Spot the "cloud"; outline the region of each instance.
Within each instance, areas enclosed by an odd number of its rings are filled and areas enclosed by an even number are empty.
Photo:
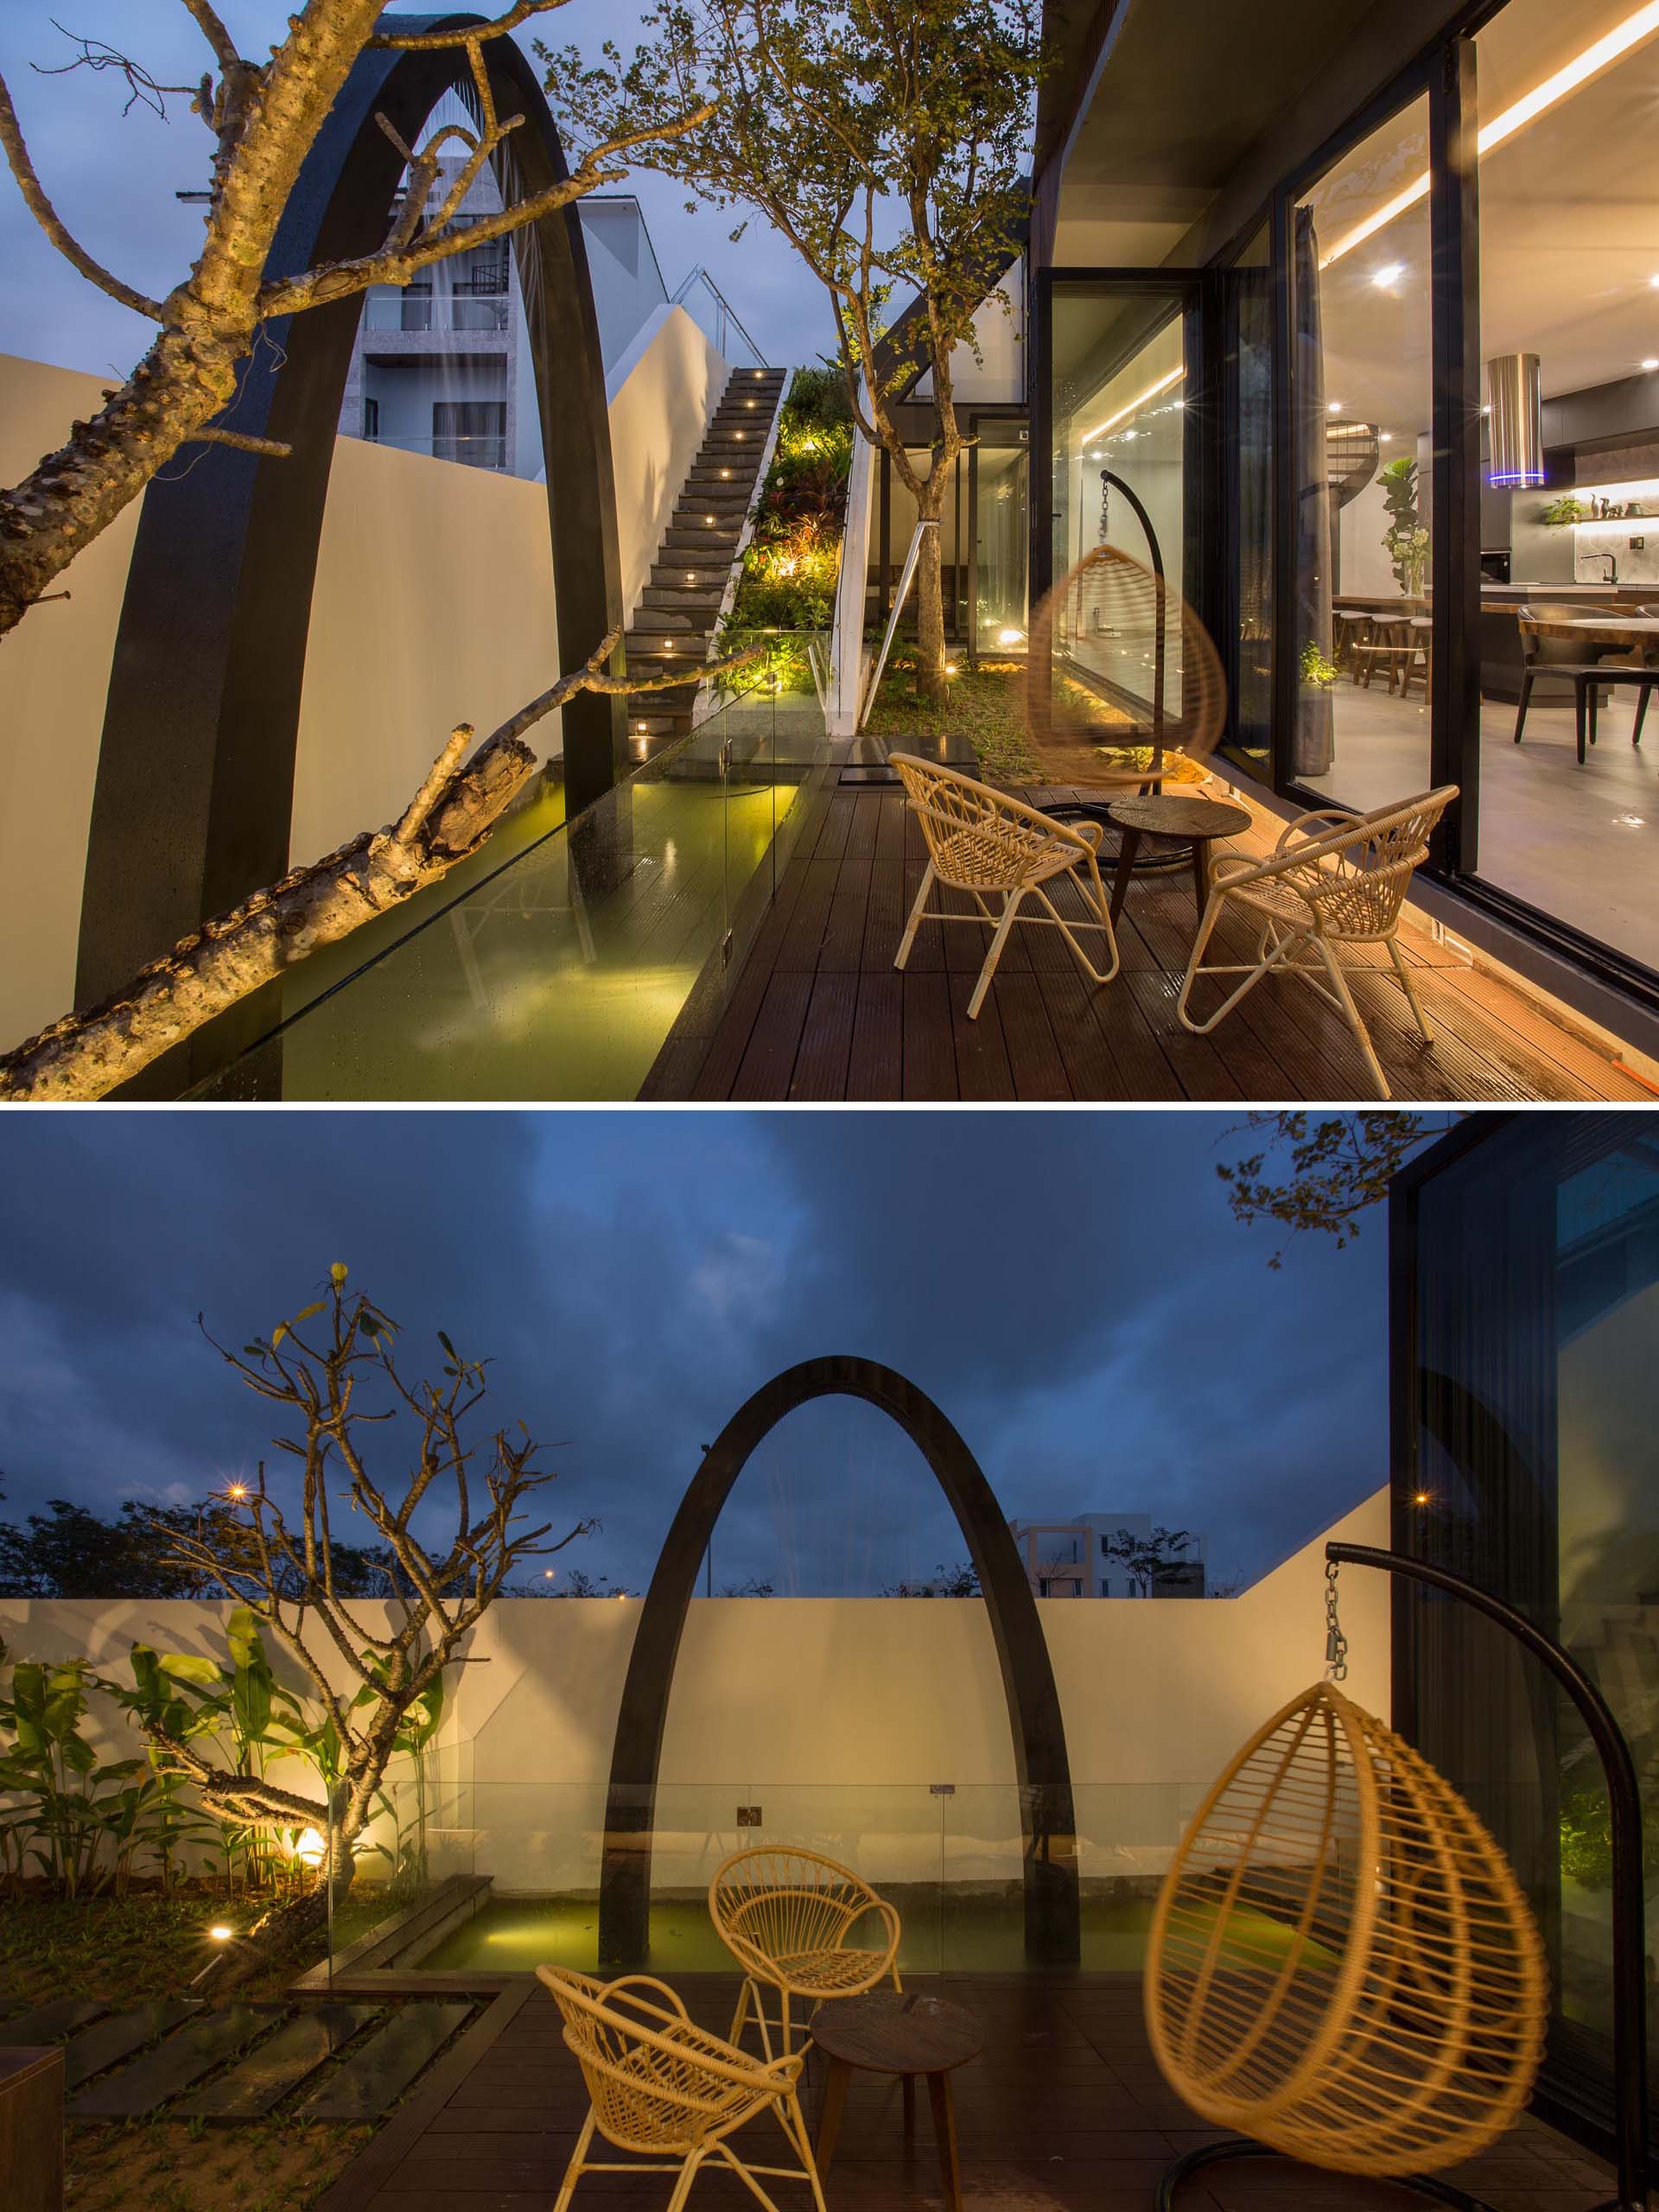
[[[1384,1476],[1386,1349],[1382,1236],[1343,1254],[1304,1241],[1281,1274],[1265,1268],[1274,1242],[1232,1223],[1212,1173],[1222,1116],[355,1112],[9,1116],[0,1197],[0,1453],[15,1512],[60,1493],[108,1506],[141,1488],[200,1491],[268,1453],[270,1421],[195,1328],[237,1344],[308,1300],[334,1257],[391,1310],[417,1366],[443,1327],[467,1353],[491,1358],[490,1421],[525,1421],[560,1476],[548,1502],[560,1525],[597,1515],[604,1530],[580,1548],[581,1564],[641,1587],[703,1447],[749,1394],[788,1364],[830,1351],[861,1352],[910,1376],[956,1422],[1012,1514],[1144,1510],[1206,1531],[1214,1556],[1255,1571]],[[920,1456],[893,1426],[861,1404],[833,1401],[795,1413],[761,1446],[735,1488],[715,1541],[717,1581],[759,1575],[785,1589],[872,1588],[963,1554],[963,1541]]]

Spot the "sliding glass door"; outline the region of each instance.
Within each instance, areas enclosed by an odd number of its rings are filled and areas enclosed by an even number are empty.
[[[1395,1541],[1399,1548],[1455,1572],[1515,1605],[1573,1654],[1597,1682],[1630,1741],[1650,1821],[1649,1867],[1659,1854],[1659,1147],[1635,1115],[1535,1116],[1465,1126],[1407,1174],[1390,1232],[1397,1283]],[[1502,1631],[1454,1601],[1402,1584],[1395,1605],[1396,1725],[1465,1792],[1504,1846],[1537,1913],[1549,1949],[1554,2011],[1545,2089],[1564,2109],[1601,2128],[1611,2122],[1610,1842],[1599,1764],[1575,1710],[1547,1675]]]

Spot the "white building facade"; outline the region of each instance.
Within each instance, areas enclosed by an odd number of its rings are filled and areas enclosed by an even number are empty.
[[[1096,1510],[1063,1519],[1010,1520],[1009,1525],[1034,1594],[1040,1598],[1155,1596],[1161,1598],[1201,1597],[1205,1594],[1205,1540],[1200,1533],[1174,1529],[1171,1534],[1185,1541],[1154,1546],[1154,1522],[1150,1515]]]

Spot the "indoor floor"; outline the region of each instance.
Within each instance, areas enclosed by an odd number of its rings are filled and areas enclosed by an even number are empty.
[[[1479,878],[1659,970],[1659,720],[1637,749],[1630,742],[1635,694],[1621,686],[1599,711],[1598,744],[1578,766],[1572,703],[1530,706],[1521,745],[1513,742],[1516,709],[1507,701],[1482,701]],[[1298,780],[1337,802],[1365,810],[1414,795],[1430,784],[1428,711],[1420,694],[1405,698],[1355,686],[1344,678],[1335,695],[1336,762],[1330,774]]]

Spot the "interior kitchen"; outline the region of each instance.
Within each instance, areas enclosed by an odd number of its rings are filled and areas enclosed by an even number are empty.
[[[1659,715],[1644,726],[1650,690],[1659,687],[1659,5],[1631,10],[1628,0],[1511,0],[1478,32],[1480,356],[1483,365],[1480,878],[1587,938],[1658,970]],[[1353,145],[1299,199],[1294,213],[1297,468],[1305,493],[1297,550],[1300,679],[1294,752],[1298,783],[1357,808],[1408,797],[1428,786],[1433,570],[1428,102],[1419,97]]]

